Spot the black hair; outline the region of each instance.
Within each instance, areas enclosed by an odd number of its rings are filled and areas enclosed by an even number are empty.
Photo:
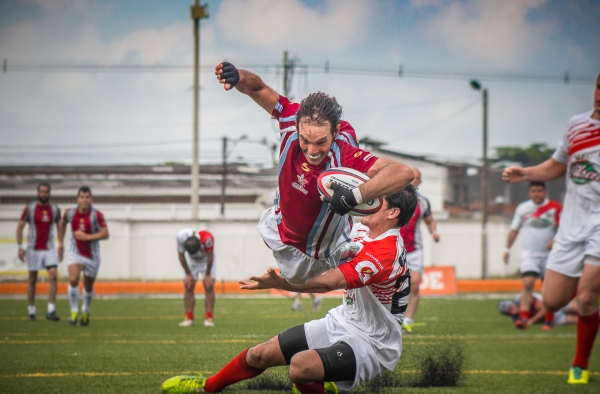
[[[40,182],[42,183],[39,183],[37,187],[37,191],[39,191],[41,187],[45,186],[46,187],[48,188],[48,192],[52,191],[51,190],[51,187],[49,183],[44,182]]]
[[[546,187],[544,182],[535,181],[531,181],[529,184],[529,189],[530,189],[535,186],[539,186],[546,190]]]
[[[83,186],[78,189],[77,197],[78,196],[82,193],[89,193],[91,197],[92,195],[91,189],[87,186]]]
[[[199,238],[194,236],[189,236],[184,242],[184,247],[187,252],[192,255],[196,253],[200,250],[201,247]]]
[[[399,191],[385,197],[388,207],[401,209],[397,221],[398,226],[401,227],[407,224],[413,215],[417,206],[418,202],[417,189],[411,184],[409,184]]]
[[[301,101],[299,110],[296,115],[296,124],[298,131],[301,122],[317,125],[323,125],[328,122],[330,126],[332,135],[334,134],[336,126],[340,123],[342,116],[342,107],[338,103],[334,97],[322,92],[318,92],[310,94]]]

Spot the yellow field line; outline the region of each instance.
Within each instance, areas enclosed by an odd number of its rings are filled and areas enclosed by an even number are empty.
[[[185,344],[218,343],[253,343],[257,340],[243,339],[214,339],[210,340],[182,340],[178,341],[172,340],[101,340],[94,343],[115,344],[165,344],[170,345]],[[3,341],[0,341],[0,345],[19,345],[42,344],[69,343],[75,343],[75,340],[7,340]]]
[[[72,377],[76,376],[95,377],[120,376],[156,375],[169,375],[196,374],[200,373],[206,375],[214,374],[214,371],[179,371],[175,372],[169,371],[157,371],[155,372],[64,372],[42,373],[32,373],[4,374],[0,375],[0,378],[28,378],[37,377],[41,378],[56,377]],[[520,371],[498,370],[466,370],[461,373],[468,374],[501,375],[545,375],[564,376],[569,373],[565,371]],[[407,370],[405,371],[398,371],[394,374],[412,374],[422,372],[418,370]],[[590,375],[599,376],[600,372],[593,371]]]

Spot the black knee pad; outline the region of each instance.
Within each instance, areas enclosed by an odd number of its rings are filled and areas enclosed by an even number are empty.
[[[339,342],[327,348],[315,349],[320,357],[324,367],[324,381],[328,382],[345,381],[354,381],[356,373],[357,367],[355,355],[353,350],[346,342]]]
[[[302,324],[291,328],[279,334],[278,337],[280,348],[284,356],[285,361],[287,365],[290,365],[291,358],[298,353],[309,349],[304,328],[304,324]]]

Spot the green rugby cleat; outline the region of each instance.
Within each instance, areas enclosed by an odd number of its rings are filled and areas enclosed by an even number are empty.
[[[206,383],[206,378],[201,375],[182,375],[180,376],[173,377],[163,382],[161,388],[163,393],[176,394],[184,394],[201,393],[205,391],[203,389]]]
[[[82,313],[82,315],[80,323],[81,326],[88,326],[89,324],[90,319],[89,318],[89,313]]]
[[[78,320],[78,312],[71,312],[71,314],[68,320],[68,323],[71,325],[76,325]]]
[[[568,385],[569,384],[588,384],[589,380],[589,371],[578,367],[571,367],[569,371]]]

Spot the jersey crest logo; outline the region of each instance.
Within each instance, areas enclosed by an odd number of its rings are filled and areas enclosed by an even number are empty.
[[[355,153],[354,156],[356,158],[360,157],[363,153],[363,151],[359,151]]]
[[[356,299],[355,289],[349,289],[344,291],[344,303],[345,301],[346,305],[353,305]]]
[[[79,223],[80,221],[79,226],[79,230],[85,232],[85,222],[84,218],[80,218]]]
[[[292,187],[293,187],[301,192],[305,195],[307,195],[308,193],[304,186],[308,184],[308,180],[305,179],[304,174],[300,175],[297,175],[298,181],[296,182],[292,182]]]
[[[309,172],[310,170],[310,169],[307,163],[303,163],[301,166],[302,168],[305,172]]]
[[[48,213],[46,210],[42,210],[42,222],[49,222],[50,220]]]
[[[594,166],[588,159],[585,155],[575,155],[575,161],[571,164],[569,172],[569,176],[572,182],[578,185],[584,185],[589,183],[593,181],[600,182],[600,173],[597,172]]]

